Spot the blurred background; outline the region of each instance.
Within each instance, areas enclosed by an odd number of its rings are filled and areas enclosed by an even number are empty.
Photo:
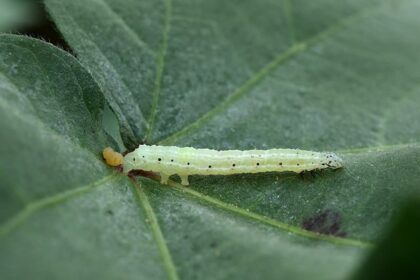
[[[67,51],[72,52],[57,30],[53,22],[51,21],[46,12],[42,1],[38,0],[0,0],[0,32],[26,35],[47,41]]]

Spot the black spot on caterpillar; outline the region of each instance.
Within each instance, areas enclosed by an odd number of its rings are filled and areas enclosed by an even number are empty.
[[[160,173],[162,184],[166,184],[171,175],[178,174],[181,179],[181,184],[188,185],[188,175],[227,175],[245,173],[276,172],[290,171],[298,173],[305,171],[328,168],[335,169],[342,167],[342,160],[336,155],[332,153],[317,152],[294,149],[244,150],[228,150],[222,151],[206,149],[197,149],[190,147],[158,146],[139,145],[137,149],[125,155],[122,161],[124,173],[128,173],[133,170],[139,170]],[[106,154],[113,158],[121,159],[113,153],[107,148]]]

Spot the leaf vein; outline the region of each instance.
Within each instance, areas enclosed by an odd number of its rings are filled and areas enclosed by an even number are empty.
[[[335,151],[336,153],[349,154],[372,153],[370,152],[384,152],[398,149],[411,148],[416,148],[420,147],[420,142],[413,142],[411,143],[400,144],[388,145],[383,145],[372,147],[353,148],[349,149],[337,150]]]
[[[354,23],[363,18],[376,12],[384,5],[384,3],[378,6],[366,8],[348,17],[333,24],[309,39],[293,45],[284,52],[278,55],[244,83],[236,90],[233,93],[228,95],[224,100],[197,119],[180,130],[160,141],[159,144],[170,144],[181,138],[190,134],[207,123],[220,112],[224,111],[246,94],[266,77],[274,71],[278,67],[291,58],[306,51],[309,47],[314,45],[319,42],[324,41],[342,29],[349,27]]]
[[[156,54],[148,45],[147,43],[142,40],[139,36],[124,20],[121,16],[114,11],[106,1],[102,0],[96,0],[97,3],[103,5],[103,6],[110,14],[122,27],[137,43],[140,47],[141,47],[150,55],[154,57]]]
[[[291,40],[293,44],[296,43],[297,38],[296,37],[296,32],[294,24],[293,10],[293,6],[291,0],[283,0],[284,10],[285,10],[284,13],[286,18],[289,31],[289,35]]]
[[[153,132],[156,116],[158,109],[159,102],[162,83],[162,78],[165,65],[165,58],[167,53],[169,38],[171,27],[172,5],[172,0],[165,0],[165,13],[164,26],[162,38],[162,42],[160,48],[159,56],[157,60],[157,64],[156,68],[154,86],[152,94],[152,108],[148,120],[149,127],[146,135],[146,139],[150,138]]]
[[[24,222],[37,211],[52,205],[56,205],[65,201],[71,198],[88,192],[118,177],[116,174],[111,174],[100,179],[92,183],[76,188],[66,191],[50,196],[41,199],[30,203],[26,205],[23,209],[11,218],[2,224],[0,228],[0,238],[6,235],[12,231]]]
[[[311,239],[321,240],[338,245],[351,246],[363,248],[369,248],[375,245],[366,241],[344,238],[336,237],[313,232],[305,230],[295,226],[289,225],[279,221],[244,209],[224,202],[208,196],[201,193],[193,190],[189,188],[184,187],[172,181],[171,180],[170,185],[176,190],[185,193],[202,201],[224,210],[271,226],[296,235]]]
[[[146,214],[148,220],[150,225],[151,229],[153,235],[163,262],[164,268],[166,272],[169,279],[172,280],[178,280],[179,278],[174,264],[169,250],[166,243],[165,239],[161,230],[155,213],[150,203],[146,194],[142,189],[138,181],[134,179],[133,181],[135,190],[139,201]]]

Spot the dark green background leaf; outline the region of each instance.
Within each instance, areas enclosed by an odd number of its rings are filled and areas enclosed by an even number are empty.
[[[0,0],[0,30],[1,32],[13,30],[17,30],[18,28],[26,25],[27,26],[32,23],[36,20],[38,16],[38,12],[34,4],[35,4],[33,0]]]
[[[416,1],[283,1],[112,1],[108,0],[82,1],[46,0],[46,6],[66,39],[82,63],[92,74],[120,122],[121,133],[127,147],[131,148],[146,138],[148,143],[176,144],[182,146],[237,149],[283,147],[336,151],[345,159],[345,169],[335,172],[324,172],[302,179],[292,174],[268,174],[219,177],[193,177],[191,189],[180,187],[166,188],[149,179],[140,179],[141,188],[117,176],[111,188],[97,188],[104,192],[112,189],[115,196],[103,198],[95,192],[77,198],[96,203],[89,210],[98,215],[96,223],[86,224],[84,230],[72,224],[69,229],[83,232],[80,239],[88,241],[93,227],[99,236],[114,236],[127,231],[108,225],[97,203],[119,205],[126,211],[117,217],[122,227],[135,227],[131,255],[120,256],[126,246],[115,241],[109,247],[101,242],[85,245],[75,237],[68,250],[81,249],[66,257],[90,256],[98,249],[95,265],[85,268],[82,278],[90,276],[114,278],[119,272],[126,278],[163,278],[163,270],[170,279],[226,279],[239,278],[336,279],[351,276],[363,260],[370,243],[378,240],[386,223],[392,218],[400,200],[420,187],[419,109],[420,93],[419,20],[420,4]],[[90,137],[102,139],[92,150],[98,156],[107,141],[97,122],[99,136],[91,132]],[[7,261],[28,260],[42,254],[40,244],[31,256],[16,255]],[[37,264],[27,271],[45,277],[45,266]],[[20,244],[5,240],[9,252],[16,252]],[[35,226],[42,223],[33,219],[16,228],[17,233],[25,226]],[[56,269],[51,270],[49,275],[57,275],[65,263],[57,261]],[[64,203],[47,209],[57,216]],[[44,259],[57,257],[58,251],[49,250]],[[70,215],[84,220],[81,208]],[[112,257],[120,266],[106,267]],[[68,266],[64,274],[68,277],[76,272]],[[79,119],[76,113],[65,116],[65,120]],[[71,134],[75,138],[88,136],[77,131]],[[324,233],[320,235],[305,231],[301,227]],[[28,244],[37,243],[40,237],[36,235]],[[138,197],[142,208],[135,204],[134,194]],[[79,174],[72,168],[65,174]],[[145,216],[152,227],[144,225]],[[12,69],[13,60],[4,69]],[[74,199],[65,203],[82,203]],[[36,184],[32,189],[44,189]],[[89,177],[96,173],[88,170]],[[127,264],[132,270],[124,270]]]
[[[418,279],[420,276],[420,268],[418,264],[420,257],[420,243],[419,239],[420,233],[420,226],[417,224],[420,219],[420,198],[418,194],[406,201],[402,206],[400,212],[396,218],[389,231],[380,243],[377,250],[375,250],[363,266],[359,273],[357,274],[356,279]]]

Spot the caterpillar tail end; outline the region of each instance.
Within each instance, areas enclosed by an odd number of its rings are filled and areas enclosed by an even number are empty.
[[[103,150],[102,155],[105,161],[109,166],[113,166],[114,167],[119,166],[123,164],[123,158],[122,154],[119,153],[114,151],[112,148],[108,147]]]

